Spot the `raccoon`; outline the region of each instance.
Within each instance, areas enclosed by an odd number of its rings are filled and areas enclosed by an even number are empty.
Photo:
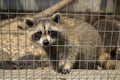
[[[70,71],[74,66],[77,60],[79,63],[79,68],[92,69],[96,68],[95,65],[96,65],[99,70],[99,68],[106,69],[112,68],[115,66],[114,61],[109,61],[110,55],[104,52],[103,53],[102,45],[102,41],[99,34],[97,32],[92,26],[80,20],[74,20],[73,23],[69,23],[68,25],[64,24],[63,25],[61,19],[61,15],[60,13],[56,13],[50,18],[40,18],[39,20],[29,19],[31,18],[26,18],[24,21],[27,27],[29,26],[29,28],[27,31],[28,38],[34,43],[40,46],[40,47],[42,46],[44,50],[48,55],[50,59],[51,63],[53,61],[55,61],[55,65],[57,66],[57,70],[59,73],[66,74],[70,73]],[[74,28],[73,26],[69,26],[70,24],[74,24]]]
[[[119,39],[120,35],[119,30],[120,30],[120,26],[118,25],[116,20],[102,19],[98,21],[93,24],[93,26],[97,29],[101,36],[104,47],[104,50],[108,53],[110,53],[113,59],[117,59],[120,60],[120,56],[119,47],[120,43]]]

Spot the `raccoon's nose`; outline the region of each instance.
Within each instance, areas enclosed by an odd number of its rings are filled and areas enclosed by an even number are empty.
[[[44,40],[43,43],[45,45],[49,45],[49,41],[48,40]]]

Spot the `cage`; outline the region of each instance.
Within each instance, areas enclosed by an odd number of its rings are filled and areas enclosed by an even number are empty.
[[[120,70],[120,50],[119,46],[120,34],[120,17],[119,0],[0,0],[0,80],[119,80],[120,73],[119,68]]]

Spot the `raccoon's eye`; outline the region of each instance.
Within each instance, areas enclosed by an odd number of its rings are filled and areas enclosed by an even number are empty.
[[[56,31],[48,31],[48,34],[52,37],[57,37],[58,32]]]
[[[32,40],[37,41],[41,38],[42,32],[40,31],[38,32],[36,32],[36,33],[32,35]]]

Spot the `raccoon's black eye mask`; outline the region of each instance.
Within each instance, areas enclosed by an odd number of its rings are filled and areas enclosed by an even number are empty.
[[[37,41],[41,38],[42,34],[42,32],[40,31],[38,32],[37,32],[32,35],[32,39],[33,41]]]
[[[42,31],[39,31],[37,32],[32,35],[32,39],[33,41],[37,41],[40,40],[40,39],[42,35]],[[49,35],[53,38],[57,38],[58,34],[58,32],[53,30],[52,31],[48,31],[48,35]]]
[[[58,32],[56,31],[48,31],[48,34],[53,38],[57,38]]]

